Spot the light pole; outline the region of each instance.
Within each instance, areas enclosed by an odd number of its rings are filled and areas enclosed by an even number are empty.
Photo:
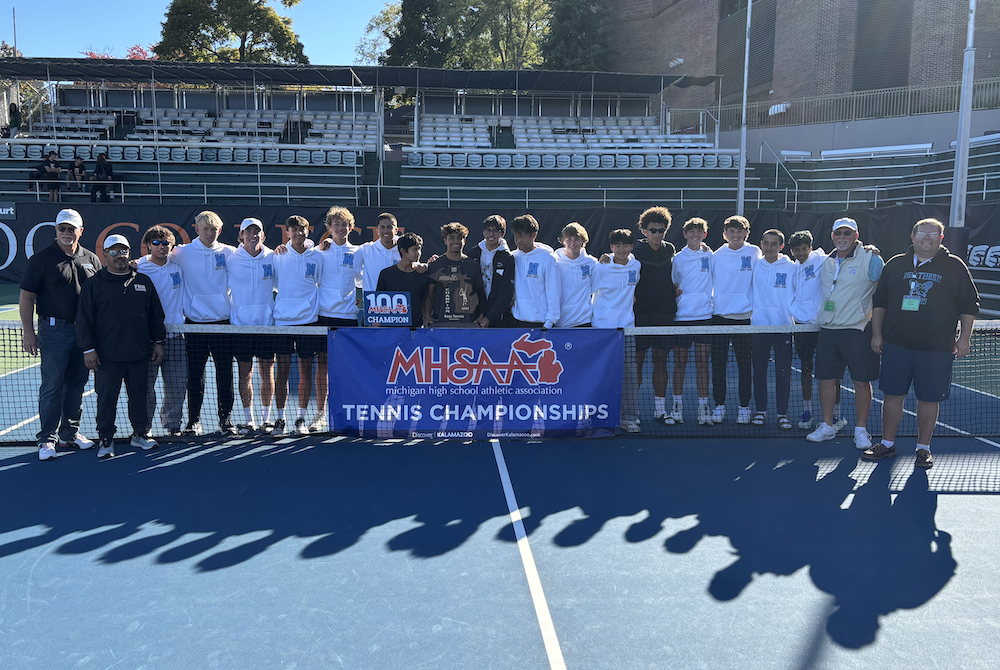
[[[957,141],[949,226],[956,228],[964,228],[968,172],[969,146],[975,54],[974,44],[974,28],[976,0],[969,0],[969,15],[966,47],[964,53],[964,62],[961,91]]]
[[[738,174],[737,215],[744,215],[746,166],[747,121],[747,99],[749,64],[750,36],[752,8],[752,0],[748,0],[746,28],[743,92],[742,119]]]

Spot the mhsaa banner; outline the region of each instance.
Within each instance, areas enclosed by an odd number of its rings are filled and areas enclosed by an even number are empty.
[[[547,330],[495,329],[456,329],[350,328],[329,331],[329,413],[332,432],[367,437],[451,438],[487,439],[492,438],[566,437],[611,435],[619,423],[624,353],[624,335],[620,331],[588,328]]]

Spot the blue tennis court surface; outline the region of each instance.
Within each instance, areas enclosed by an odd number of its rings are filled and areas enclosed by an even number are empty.
[[[1000,599],[999,532],[1000,446],[983,440],[944,438],[934,441],[937,462],[931,471],[914,470],[909,439],[895,460],[863,464],[849,439],[814,445],[798,439],[681,440],[655,439],[482,443],[303,439],[169,445],[149,454],[122,449],[112,461],[99,462],[93,452],[62,452],[56,462],[38,462],[34,449],[0,448],[0,667],[7,668],[719,668],[991,668],[1000,654],[996,604]]]

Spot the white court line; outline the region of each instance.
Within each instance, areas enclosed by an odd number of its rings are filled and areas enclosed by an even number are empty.
[[[34,364],[30,365],[14,370],[8,372],[0,375],[0,380],[8,376],[13,375],[38,366],[41,364],[39,362]]]
[[[492,445],[510,516],[539,625],[551,670],[567,670],[537,570],[523,524],[499,440],[490,440]]]
[[[40,418],[38,414],[4,430],[0,432],[0,437],[1,437],[30,423]],[[83,394],[83,398],[95,392],[93,389],[88,391]]]
[[[997,448],[1000,448],[1000,444],[998,444],[998,443],[982,437],[976,437],[976,439]]]

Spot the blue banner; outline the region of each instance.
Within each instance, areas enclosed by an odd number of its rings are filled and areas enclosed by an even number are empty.
[[[617,330],[589,329],[522,330],[518,329],[433,329],[369,328],[330,330],[329,337],[329,418],[333,433],[371,437],[452,438],[505,438],[601,436],[613,434],[620,418],[625,336]]]

